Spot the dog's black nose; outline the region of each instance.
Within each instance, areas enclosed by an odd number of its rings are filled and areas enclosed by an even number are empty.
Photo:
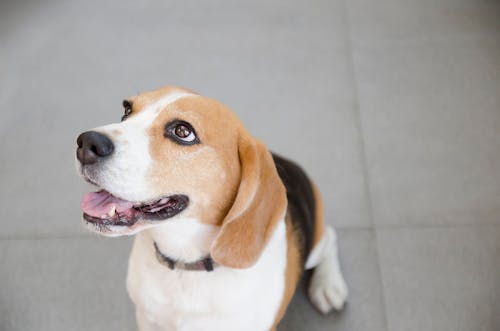
[[[113,153],[114,146],[112,142],[109,138],[102,134],[94,131],[88,131],[79,135],[77,139],[77,157],[80,162],[84,165],[91,164],[95,163],[100,158],[108,156]]]

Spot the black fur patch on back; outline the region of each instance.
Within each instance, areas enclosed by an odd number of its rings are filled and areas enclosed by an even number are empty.
[[[272,153],[273,158],[279,175],[286,189],[288,202],[288,208],[287,212],[290,214],[293,225],[301,231],[302,237],[299,241],[303,247],[299,247],[304,264],[311,250],[315,227],[316,208],[313,189],[310,181],[305,172],[295,163],[282,157]]]

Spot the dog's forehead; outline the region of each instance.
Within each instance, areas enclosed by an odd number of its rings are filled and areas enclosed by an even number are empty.
[[[146,92],[143,92],[137,95],[126,98],[132,105],[134,111],[139,112],[153,105],[157,104],[166,99],[170,97],[171,98],[177,95],[198,95],[194,92],[183,88],[171,86],[167,86],[158,89]]]
[[[216,123],[230,124],[233,128],[240,125],[240,121],[236,115],[227,107],[221,103],[213,99],[197,94],[198,93],[182,88],[169,86],[148,92],[145,92],[133,97],[125,99],[132,104],[133,112],[143,118],[142,114],[148,117],[153,116],[153,122],[162,122],[170,118],[177,118],[187,120],[195,120],[198,124],[213,125]]]

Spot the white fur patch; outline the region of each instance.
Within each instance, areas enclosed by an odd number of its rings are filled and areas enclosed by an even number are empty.
[[[330,240],[329,235],[323,235],[323,236],[320,241],[316,244],[309,254],[305,265],[305,269],[308,270],[313,268],[317,266],[321,261],[323,259],[325,250],[328,249],[327,245],[330,245]]]
[[[268,331],[271,327],[281,303],[284,291],[287,247],[284,219],[280,221],[262,255],[255,265],[246,269],[233,269],[218,265],[213,272],[172,270],[157,262],[152,242],[156,241],[162,251],[168,246],[171,251],[187,251],[189,255],[194,254],[194,250],[203,251],[209,247],[209,240],[199,240],[202,233],[208,234],[207,238],[212,237],[211,230],[198,223],[199,230],[193,220],[187,220],[184,230],[173,226],[169,229],[165,227],[163,233],[159,233],[156,228],[141,232],[136,237],[130,258],[127,286],[131,298],[136,305],[138,323],[141,330],[216,331],[232,330],[249,331]],[[209,252],[204,252],[197,259]],[[181,234],[182,240],[176,237]],[[169,251],[162,252],[168,255]]]
[[[178,217],[166,220],[157,225],[154,230],[149,231],[152,239],[157,243],[159,250],[176,258],[187,262],[194,261],[209,254],[211,244],[220,230],[220,227],[209,224],[202,223],[196,219]]]

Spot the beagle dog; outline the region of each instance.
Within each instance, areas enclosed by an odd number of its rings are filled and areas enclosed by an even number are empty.
[[[293,295],[304,269],[314,269],[309,290],[310,301],[323,313],[342,308],[347,298],[347,288],[340,269],[335,231],[324,223],[323,207],[319,190],[295,163],[269,152],[265,146],[245,129],[238,118],[223,104],[185,89],[165,87],[126,99],[123,103],[125,112],[120,123],[105,125],[83,133],[77,139],[77,168],[85,180],[99,187],[99,191],[86,194],[82,200],[83,222],[90,230],[106,236],[136,235],[129,260],[127,282],[128,293],[136,306],[136,318],[140,330],[222,331],[226,330],[253,331],[275,330]]]

